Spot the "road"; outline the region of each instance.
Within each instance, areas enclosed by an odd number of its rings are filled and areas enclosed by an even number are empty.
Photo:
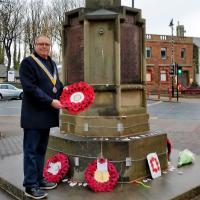
[[[0,101],[0,116],[20,116],[21,104],[21,100],[7,100],[3,101]]]
[[[151,130],[162,131],[168,134],[168,136],[172,143],[174,148],[181,150],[186,148],[199,155],[200,155],[200,149],[199,147],[200,143],[200,139],[199,135],[200,131],[200,100],[191,100],[189,99],[186,101],[176,103],[166,102],[156,102],[148,101],[148,111],[150,114],[150,124]]]
[[[200,136],[199,138],[200,130],[200,99],[183,99],[178,102],[147,101],[148,112],[150,115],[150,127],[152,131],[160,131],[166,133],[173,144],[173,148],[177,149],[182,150],[187,148],[196,154],[200,155]],[[23,138],[22,130],[20,127],[20,114],[21,100],[14,100],[12,101],[0,101],[0,130],[1,134],[0,143],[0,156],[7,156],[21,152],[22,142],[22,136]],[[0,190],[0,200],[13,200],[12,198]],[[3,139],[9,140],[8,145],[1,149]],[[196,197],[195,200],[200,200],[200,197]]]

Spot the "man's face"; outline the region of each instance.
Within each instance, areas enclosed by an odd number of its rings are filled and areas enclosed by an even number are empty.
[[[46,59],[48,57],[50,50],[51,43],[49,38],[44,36],[40,36],[42,37],[37,38],[35,42],[35,50],[37,54],[41,56],[41,57]]]

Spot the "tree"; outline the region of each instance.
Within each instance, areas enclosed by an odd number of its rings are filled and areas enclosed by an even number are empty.
[[[44,5],[44,1],[42,0],[31,0],[27,5],[26,10],[24,26],[24,39],[25,47],[27,47],[29,48],[29,53],[31,53],[33,51],[34,39],[37,35],[42,34],[43,26],[42,20],[44,13],[45,8]],[[25,56],[26,54],[26,48],[25,49]]]
[[[17,39],[15,36],[14,41],[14,46],[13,50],[14,48],[13,57],[13,64],[15,69],[16,69],[17,57]]]
[[[21,43],[21,37],[19,37],[18,40],[18,53],[16,65],[16,69],[18,70],[20,65],[20,60],[21,62],[20,58],[21,60],[21,47],[20,49]]]
[[[64,19],[65,12],[69,11],[76,8],[84,5],[84,0],[57,0],[51,1],[50,7],[44,4],[44,0],[30,0],[25,2],[25,0],[0,0],[0,63],[4,63],[4,51],[7,59],[7,71],[9,71],[11,66],[11,60],[12,55],[11,50],[11,44],[14,48],[13,58],[14,66],[18,67],[20,60],[20,54],[21,56],[20,47],[20,43],[23,43],[23,56],[25,56],[33,51],[34,39],[37,35],[42,34],[48,35],[52,39],[59,45],[61,52],[62,46],[62,27]],[[16,42],[19,41],[19,44]]]
[[[4,51],[3,44],[4,43],[0,42],[0,64],[4,64],[4,55],[5,57]]]
[[[7,59],[7,73],[10,69],[11,63],[11,46],[13,42],[13,40],[21,34],[22,30],[21,22],[23,21],[23,5],[24,5],[22,1],[14,0],[3,0],[5,1],[1,2],[0,22],[1,31],[0,32],[0,42],[2,42],[4,47]]]
[[[51,12],[53,17],[52,18],[52,23],[51,23],[54,28],[53,31],[53,36],[58,43],[60,50],[61,51],[62,49],[62,32],[64,19],[65,13],[66,12],[76,8],[80,7],[84,5],[84,0],[67,0],[69,1],[63,0],[53,0],[51,6],[52,11]],[[61,52],[60,53],[61,56]]]
[[[20,37],[17,38],[17,36],[14,40],[14,46],[13,50],[14,48],[13,57],[13,61],[14,69],[17,70],[19,69],[20,61],[21,54],[20,43]]]

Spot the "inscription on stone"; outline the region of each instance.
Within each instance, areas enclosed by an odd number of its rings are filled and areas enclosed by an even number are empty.
[[[68,84],[70,84],[76,82],[83,81],[84,79],[84,56],[83,58],[84,54],[83,41],[84,43],[83,36],[83,27],[80,25],[76,25],[72,27],[71,27],[68,33],[68,36],[69,40],[67,40],[68,44],[67,64],[68,68],[67,75],[67,80]]]
[[[140,29],[134,25],[134,20],[133,16],[128,16],[123,24],[121,24],[121,78],[122,84],[140,83],[141,82],[141,78],[140,73],[141,75],[140,68],[140,52],[141,48],[140,35],[141,35],[139,31]]]

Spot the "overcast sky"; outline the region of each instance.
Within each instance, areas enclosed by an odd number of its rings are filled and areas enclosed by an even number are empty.
[[[171,28],[169,27],[169,23],[173,17],[174,23],[174,29],[177,25],[179,20],[179,25],[184,25],[186,31],[185,36],[187,36],[200,37],[200,0],[135,0],[135,8],[138,8],[142,10],[142,17],[146,19],[146,33],[153,34],[160,34],[171,35]],[[122,0],[122,5],[124,5],[131,6],[132,0]],[[175,35],[175,30],[174,33]]]

